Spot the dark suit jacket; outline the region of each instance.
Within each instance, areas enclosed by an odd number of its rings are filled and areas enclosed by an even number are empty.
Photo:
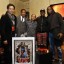
[[[8,40],[9,41],[15,33],[15,31],[13,35],[12,33],[12,22],[7,13],[1,17],[1,21],[3,26],[2,34],[3,32],[3,40]],[[15,19],[15,27],[16,25],[16,16],[13,17],[15,17],[14,21]]]

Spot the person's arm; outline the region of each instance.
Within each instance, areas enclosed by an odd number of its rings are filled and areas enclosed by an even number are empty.
[[[15,15],[15,38],[17,35],[17,17]]]
[[[18,36],[18,31],[19,25],[18,27],[19,23],[18,25],[19,21],[19,19],[18,21],[19,17],[17,17],[16,24],[16,36]]]
[[[35,32],[37,35],[38,31],[38,24],[39,18],[38,16],[35,20],[37,23]]]
[[[60,33],[57,35],[61,37],[60,38],[63,36],[64,32],[64,25],[62,16],[58,13],[58,20],[60,27]]]
[[[47,17],[45,20],[45,29],[44,29],[48,34],[49,30],[49,25]]]
[[[62,16],[59,14],[59,20],[61,28],[61,32],[64,33],[64,24]]]
[[[27,19],[25,23],[26,29],[26,30],[24,34],[22,35],[27,36],[28,24],[29,21]]]
[[[0,38],[1,40],[1,34],[2,30],[1,29],[2,29],[1,22],[0,20]]]
[[[4,14],[1,18],[2,26],[2,37],[4,38],[2,38],[4,42],[4,44],[7,44],[7,40],[6,31],[5,26],[6,28],[6,20],[4,16]]]

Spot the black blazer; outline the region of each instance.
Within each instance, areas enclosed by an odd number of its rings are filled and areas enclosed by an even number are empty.
[[[7,40],[11,38],[12,38],[12,22],[7,13],[4,15],[2,15],[1,20],[3,27],[2,34],[3,32],[3,40]],[[15,20],[14,18],[15,23],[15,27],[16,29],[16,16],[14,14]],[[15,29],[15,32],[14,33],[17,31]]]

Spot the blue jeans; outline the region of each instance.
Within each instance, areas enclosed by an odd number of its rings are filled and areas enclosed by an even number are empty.
[[[54,39],[53,34],[51,33],[49,33],[49,39],[50,47],[50,51],[51,51],[53,55],[53,59],[55,56],[55,50],[54,46],[56,46],[58,54],[58,58],[61,59],[62,59],[62,51],[60,46],[60,42],[61,43],[59,39]]]

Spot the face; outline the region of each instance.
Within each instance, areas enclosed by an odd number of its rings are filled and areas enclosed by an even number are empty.
[[[15,10],[13,6],[9,6],[8,10],[7,8],[8,13],[13,14],[14,14]]]
[[[36,19],[36,15],[34,14],[31,15],[31,20],[35,20]]]
[[[22,10],[21,14],[24,18],[26,15],[26,11],[24,10]]]
[[[41,17],[42,16],[45,16],[45,12],[41,11],[43,12],[40,12]]]
[[[47,10],[50,15],[52,12],[52,8],[50,7],[49,6]]]

